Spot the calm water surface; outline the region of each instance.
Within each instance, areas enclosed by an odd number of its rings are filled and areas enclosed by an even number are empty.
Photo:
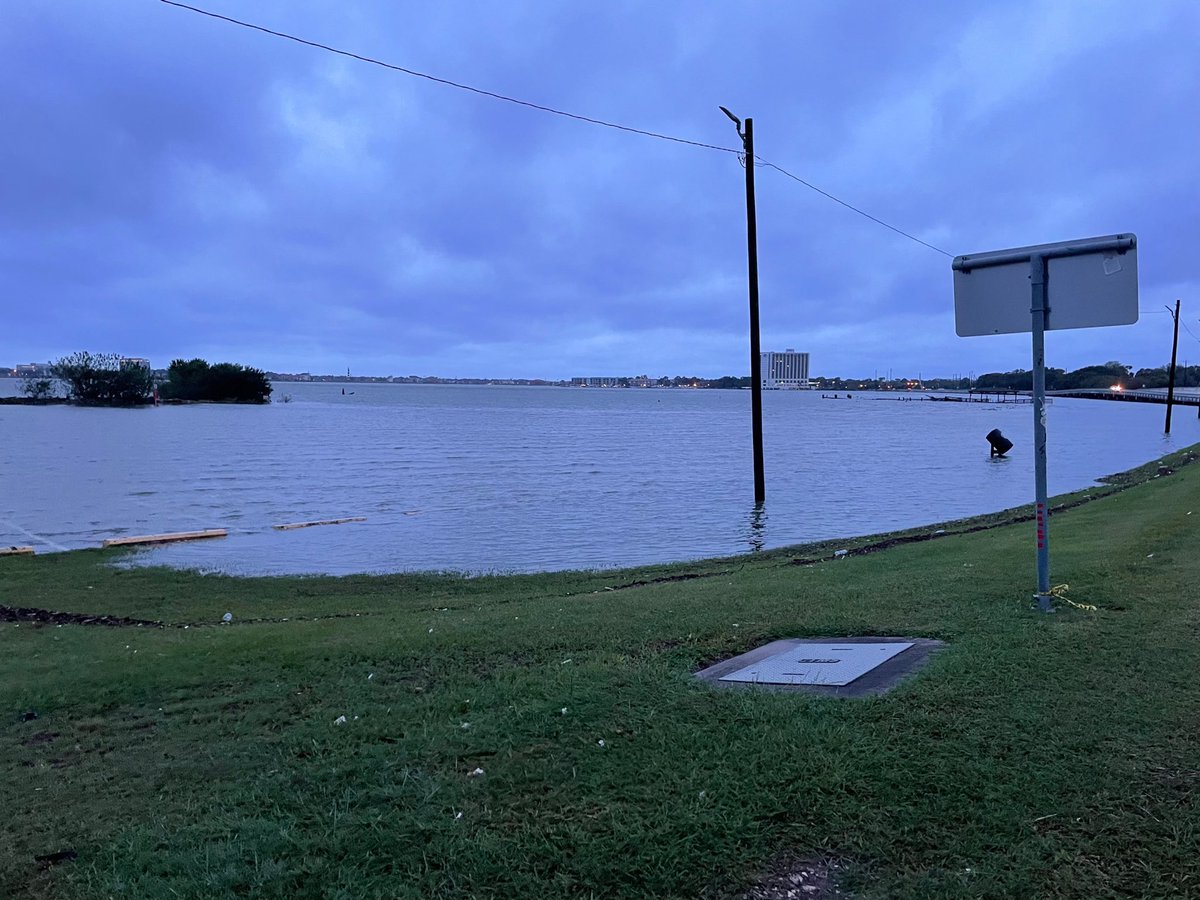
[[[1031,502],[1033,492],[1031,407],[929,402],[862,393],[849,400],[823,399],[819,392],[769,392],[764,395],[767,502],[761,513],[753,509],[749,391],[580,389],[489,386],[349,385],[278,384],[271,406],[192,405],[129,410],[0,406],[0,545],[32,544],[40,551],[94,546],[109,536],[226,527],[230,537],[138,552],[135,561],[248,574],[321,573],[450,570],[478,573],[620,566],[722,555],[937,522]],[[1195,411],[1177,409],[1171,437],[1162,435],[1164,406],[1060,399],[1049,408],[1049,483],[1051,494],[1073,490],[1200,440]],[[1008,459],[990,459],[984,434],[997,426],[1017,444]],[[273,524],[364,515],[362,523],[279,532]]]

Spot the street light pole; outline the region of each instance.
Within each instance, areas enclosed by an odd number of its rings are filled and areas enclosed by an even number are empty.
[[[765,481],[762,424],[762,384],[759,317],[759,290],[754,172],[753,122],[749,117],[744,123],[723,106],[720,110],[734,122],[743,144],[746,175],[747,237],[748,261],[750,346],[753,453],[754,457],[755,505],[762,505],[765,500]]]

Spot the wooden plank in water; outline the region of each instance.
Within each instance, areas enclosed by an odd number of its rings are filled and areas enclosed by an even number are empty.
[[[348,517],[335,519],[273,525],[273,528],[277,530],[291,530],[316,526],[333,525],[354,522],[366,521],[366,517]]]
[[[165,543],[209,538],[224,537],[228,534],[227,529],[209,529],[205,530],[118,538],[104,540],[101,546],[106,547]]]
[[[9,547],[0,547],[0,556],[31,555],[35,555],[35,549],[31,546],[11,546]]]

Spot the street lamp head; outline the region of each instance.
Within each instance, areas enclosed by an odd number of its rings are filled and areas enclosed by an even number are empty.
[[[727,117],[733,121],[738,130],[739,134],[741,134],[741,120],[726,108],[723,106],[719,106],[719,108]]]

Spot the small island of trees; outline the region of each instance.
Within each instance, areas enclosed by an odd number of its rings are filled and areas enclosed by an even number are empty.
[[[51,374],[64,386],[67,400],[81,405],[127,407],[147,404],[153,400],[154,376],[149,367],[136,360],[127,359],[116,354],[92,354],[86,351],[81,351],[59,359],[50,365]]]
[[[259,403],[269,402],[272,386],[263,371],[233,363],[219,363],[211,365],[205,360],[197,358],[190,360],[177,359],[171,363],[167,373],[167,380],[159,386],[160,397],[165,400]]]
[[[159,382],[145,360],[124,358],[116,354],[97,354],[81,351],[59,359],[49,367],[53,378],[64,389],[66,402],[90,406],[128,407],[151,404],[158,397],[164,400],[181,402],[196,401],[248,403],[269,403],[272,387],[265,373],[257,369],[233,363],[210,364],[202,359],[174,360],[167,371],[166,380]],[[32,400],[47,401],[56,396],[56,384],[48,379],[39,379],[26,385],[25,393]]]

